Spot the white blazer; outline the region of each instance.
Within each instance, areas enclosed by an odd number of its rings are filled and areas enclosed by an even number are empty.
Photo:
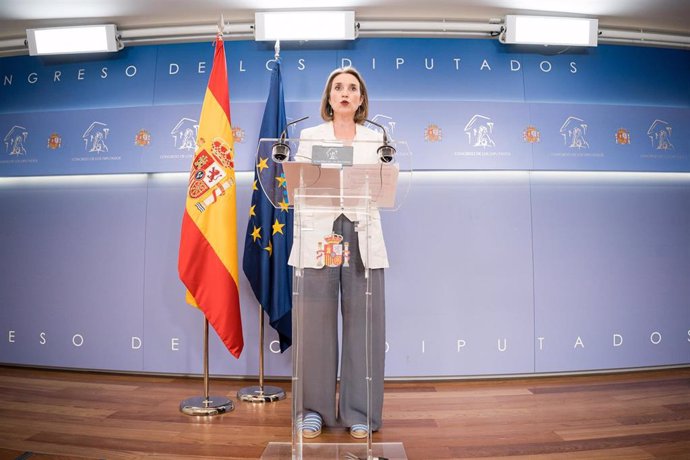
[[[293,244],[288,264],[294,267],[305,268],[324,268],[324,257],[318,257],[319,243],[323,243],[326,236],[332,233],[334,220],[340,215],[340,211],[311,213],[307,210],[295,215],[295,228],[293,234]],[[360,253],[366,267],[372,269],[385,268],[389,266],[382,228],[380,215],[378,209],[373,209],[370,213],[368,231],[364,232],[360,229],[358,235]],[[353,164],[375,164],[379,163],[377,151],[378,144],[383,142],[382,133],[367,128],[357,123],[354,141],[377,141],[370,143],[355,144],[353,152]],[[309,161],[311,157],[311,146],[315,144],[308,141],[337,141],[335,136],[332,121],[320,125],[302,130],[300,136],[300,143],[296,157],[296,161]],[[366,216],[345,214],[351,221],[359,221],[362,226]],[[371,251],[367,258],[367,245],[364,237],[367,233],[369,237],[369,247]],[[300,235],[299,228],[300,223],[302,230]]]

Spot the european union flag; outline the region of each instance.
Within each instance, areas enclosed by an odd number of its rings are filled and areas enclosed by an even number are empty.
[[[292,304],[292,269],[287,263],[292,244],[293,224],[293,212],[288,207],[287,191],[282,166],[271,160],[271,143],[262,143],[259,148],[253,187],[253,192],[244,250],[243,269],[259,302],[269,318],[269,323],[279,334],[281,352],[291,346],[292,328],[291,312]],[[260,132],[260,138],[279,138],[287,123],[286,119],[282,81],[279,60],[274,66]],[[273,196],[279,195],[272,204],[262,189],[261,184],[271,184],[276,188],[270,192]]]

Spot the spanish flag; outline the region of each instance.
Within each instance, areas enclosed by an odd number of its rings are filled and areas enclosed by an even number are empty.
[[[187,289],[187,302],[201,309],[229,351],[238,359],[243,348],[243,338],[239,302],[238,279],[238,261],[236,219],[236,185],[234,167],[234,141],[232,132],[229,105],[229,94],[224,44],[221,35],[216,38],[213,64],[200,116],[196,149],[192,163],[182,224],[178,266],[180,278]]]

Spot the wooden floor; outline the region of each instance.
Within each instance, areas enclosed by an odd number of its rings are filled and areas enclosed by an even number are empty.
[[[443,382],[387,382],[383,429],[374,435],[374,442],[403,442],[409,459],[519,458],[690,459],[690,368],[600,375]],[[211,393],[228,396],[236,402],[234,412],[211,418],[194,418],[178,412],[179,401],[203,393],[201,379],[41,370],[0,366],[0,459],[29,459],[35,460],[89,458],[112,459],[258,459],[269,442],[290,441],[290,399],[270,404],[239,403],[235,397],[237,390],[257,382],[212,379]],[[349,442],[345,430],[327,431],[318,440],[322,442]],[[288,381],[272,383],[289,390]]]

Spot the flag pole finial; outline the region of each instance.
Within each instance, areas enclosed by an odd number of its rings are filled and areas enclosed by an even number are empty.
[[[275,53],[274,57],[276,61],[279,60],[280,56],[280,40],[276,40],[274,48]]]
[[[225,25],[224,18],[222,13],[220,13],[219,20],[217,24],[217,34],[220,38],[224,35]]]

